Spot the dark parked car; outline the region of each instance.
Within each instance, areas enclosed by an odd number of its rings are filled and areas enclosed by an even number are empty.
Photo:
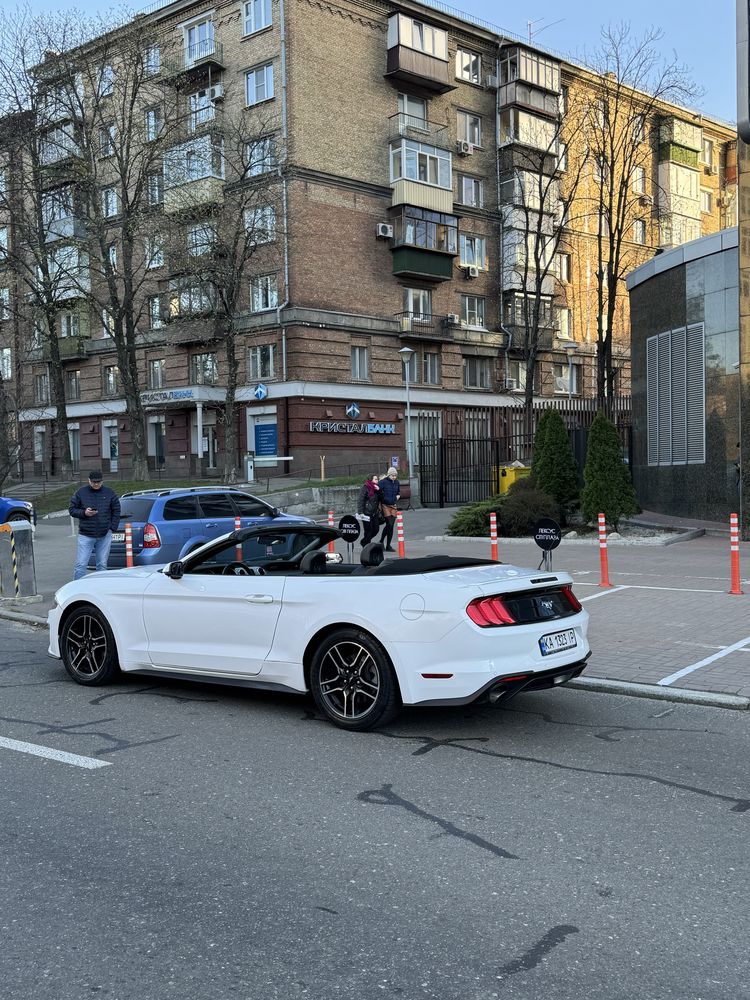
[[[156,489],[124,494],[121,498],[121,517],[119,529],[113,536],[108,566],[113,568],[126,566],[125,539],[125,523],[132,525],[133,562],[135,566],[152,566],[179,559],[200,546],[234,529],[236,517],[240,516],[242,528],[264,524],[309,523],[309,518],[287,515],[260,499],[237,489],[222,487]]]
[[[19,521],[26,521],[36,524],[36,513],[32,504],[23,500],[0,496],[0,523]]]

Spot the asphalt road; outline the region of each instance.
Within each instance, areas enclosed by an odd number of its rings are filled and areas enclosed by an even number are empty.
[[[750,997],[747,955],[750,821],[749,714],[559,689],[520,697],[505,709],[410,710],[379,734],[343,734],[317,718],[306,699],[131,677],[111,688],[83,689],[69,681],[58,663],[47,658],[45,632],[0,621],[0,911],[2,1000],[167,1000],[373,1000],[377,998],[460,1000],[739,1000]],[[56,750],[107,766],[88,768],[19,751],[11,741]]]

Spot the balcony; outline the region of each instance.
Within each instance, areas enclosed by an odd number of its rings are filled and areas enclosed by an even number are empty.
[[[460,326],[460,322],[456,316],[447,316],[410,312],[402,312],[395,315],[399,330],[400,339],[435,341],[449,341],[453,339],[452,331],[455,327]]]
[[[173,319],[160,331],[165,334],[165,338],[171,344],[187,346],[204,344],[218,339],[219,335],[215,318],[208,315],[184,316]]]
[[[451,279],[453,275],[453,254],[440,252],[407,245],[392,248],[394,276],[423,280],[442,281]]]
[[[403,138],[411,139],[450,151],[453,147],[448,127],[417,116],[404,113],[398,113],[389,117],[389,142]]]
[[[223,70],[225,66],[223,47],[222,43],[218,42],[213,38],[208,38],[190,46],[186,46],[164,59],[162,65],[162,78],[168,82],[177,82],[186,75],[194,76],[205,70]]]
[[[49,243],[59,240],[82,240],[86,238],[86,223],[84,219],[79,217],[71,216],[68,217],[50,220],[47,230],[46,242]]]
[[[84,337],[57,337],[57,345],[60,361],[66,361],[76,359],[82,359],[87,357],[85,342]],[[52,349],[49,341],[42,344],[40,351],[41,360],[48,361],[52,361]]]
[[[444,94],[457,88],[451,74],[452,63],[419,50],[398,44],[388,49],[385,78],[392,82],[399,84],[405,83],[436,94]]]
[[[165,191],[164,196],[164,212],[172,215],[184,212],[193,212],[200,208],[222,204],[224,199],[224,180],[217,177],[205,177],[192,180],[188,180]]]

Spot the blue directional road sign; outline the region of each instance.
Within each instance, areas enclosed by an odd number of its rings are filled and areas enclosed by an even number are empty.
[[[355,420],[359,417],[360,413],[360,406],[355,402],[351,402],[346,408],[346,414],[350,419]]]
[[[268,395],[268,389],[266,385],[260,382],[255,388],[253,394],[255,398],[259,401],[265,399]]]

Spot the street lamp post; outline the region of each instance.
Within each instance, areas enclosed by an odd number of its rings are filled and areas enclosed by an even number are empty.
[[[414,350],[408,347],[403,347],[399,351],[404,367],[404,373],[406,393],[406,426],[407,448],[407,459],[409,471],[409,477],[413,477],[413,464],[411,422],[410,390],[409,369],[411,359],[414,354]]]

